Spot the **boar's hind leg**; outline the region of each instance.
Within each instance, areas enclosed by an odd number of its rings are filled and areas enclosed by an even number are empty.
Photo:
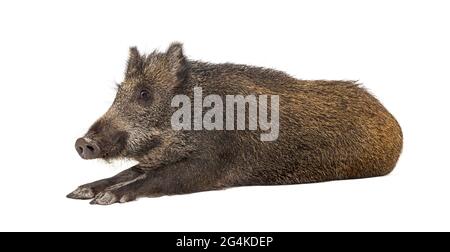
[[[98,194],[102,192],[107,188],[115,185],[119,185],[127,183],[134,180],[140,176],[144,173],[137,165],[133,167],[128,169],[120,173],[113,177],[97,181],[83,185],[79,186],[76,190],[66,196],[69,198],[76,199],[92,199]]]

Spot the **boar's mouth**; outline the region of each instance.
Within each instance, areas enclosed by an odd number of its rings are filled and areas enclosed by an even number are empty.
[[[100,158],[107,160],[110,159],[120,157],[121,154],[125,148],[128,136],[129,135],[125,132],[119,131],[113,135],[108,137],[104,137],[97,140],[99,146],[101,150],[100,154]]]

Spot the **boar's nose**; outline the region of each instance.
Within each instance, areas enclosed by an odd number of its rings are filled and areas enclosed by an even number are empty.
[[[76,140],[75,146],[78,153],[83,159],[94,159],[99,157],[100,155],[100,149],[98,145],[93,141],[89,139],[84,138],[80,138]]]

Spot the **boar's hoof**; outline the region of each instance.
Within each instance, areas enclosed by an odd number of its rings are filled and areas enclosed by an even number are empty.
[[[134,201],[136,198],[130,195],[123,195],[120,199],[119,203],[120,201],[120,203],[124,203],[132,201]]]
[[[90,204],[97,205],[109,205],[118,202],[117,196],[110,192],[106,191],[108,192],[103,192],[98,194],[95,198],[95,199],[90,202]]]
[[[80,187],[71,193],[67,195],[68,198],[75,199],[90,199],[94,198],[95,195],[92,189],[90,188]]]

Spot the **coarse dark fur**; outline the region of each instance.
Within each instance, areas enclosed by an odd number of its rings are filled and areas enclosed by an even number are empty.
[[[67,197],[79,199],[93,199],[92,204],[108,204],[131,201],[139,197],[182,194],[240,186],[294,184],[382,176],[392,171],[399,157],[402,147],[402,132],[398,123],[376,98],[354,81],[312,81],[296,79],[282,72],[264,68],[232,64],[213,64],[189,60],[184,56],[181,43],[173,43],[166,52],[154,52],[149,55],[141,55],[136,48],[130,48],[130,54],[124,80],[118,88],[117,95],[110,109],[93,125],[85,136],[97,143],[102,152],[100,157],[105,159],[130,158],[137,160],[139,164],[113,177],[81,186]],[[245,95],[252,94],[279,95],[280,105],[280,131],[278,140],[270,142],[260,142],[260,131],[176,131],[171,128],[170,117],[177,108],[170,107],[172,97],[177,94],[185,94],[192,98],[195,85],[203,88],[203,97],[209,94],[228,95]],[[142,90],[146,90],[146,95],[142,96]]]

